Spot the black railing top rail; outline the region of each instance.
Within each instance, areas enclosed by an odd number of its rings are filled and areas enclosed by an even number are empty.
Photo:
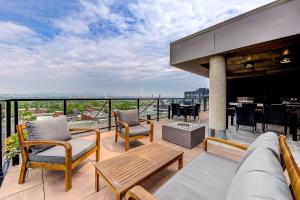
[[[74,97],[66,98],[62,97],[52,98],[43,98],[36,97],[32,98],[17,98],[1,99],[0,101],[58,101],[65,100],[69,101],[84,100],[134,100],[138,99],[143,100],[151,100],[158,99],[162,100],[167,99],[186,99],[188,98],[181,97],[111,97],[107,98],[89,97]],[[207,97],[201,97],[197,98],[189,98],[190,99],[194,99],[209,98]]]

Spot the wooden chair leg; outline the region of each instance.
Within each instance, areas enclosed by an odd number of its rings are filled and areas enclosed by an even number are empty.
[[[129,150],[129,140],[126,139],[124,144],[125,150],[125,152]]]
[[[100,160],[100,146],[98,150],[96,150],[96,162],[99,162]]]
[[[153,142],[154,138],[153,140],[153,133],[151,134],[150,132],[150,143]]]
[[[66,166],[65,173],[65,191],[68,192],[72,187],[72,170],[71,166]]]
[[[21,184],[23,184],[25,181],[25,179],[27,171],[28,170],[26,164],[27,166],[27,162],[22,162],[20,174],[18,183]]]

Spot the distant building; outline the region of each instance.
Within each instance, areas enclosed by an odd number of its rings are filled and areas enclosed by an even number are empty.
[[[189,99],[196,98],[207,97],[209,94],[209,89],[207,88],[200,88],[198,89],[194,90],[196,91],[188,91],[184,92],[184,98]]]

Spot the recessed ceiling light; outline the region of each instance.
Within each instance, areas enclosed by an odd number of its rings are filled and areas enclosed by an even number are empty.
[[[288,55],[289,54],[289,50],[287,49],[285,49],[282,54],[283,55]]]

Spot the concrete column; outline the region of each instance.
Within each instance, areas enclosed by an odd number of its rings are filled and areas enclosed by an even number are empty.
[[[214,136],[218,136],[222,138],[226,138],[226,65],[225,58],[221,55],[218,55],[210,57],[209,62],[209,135]]]

